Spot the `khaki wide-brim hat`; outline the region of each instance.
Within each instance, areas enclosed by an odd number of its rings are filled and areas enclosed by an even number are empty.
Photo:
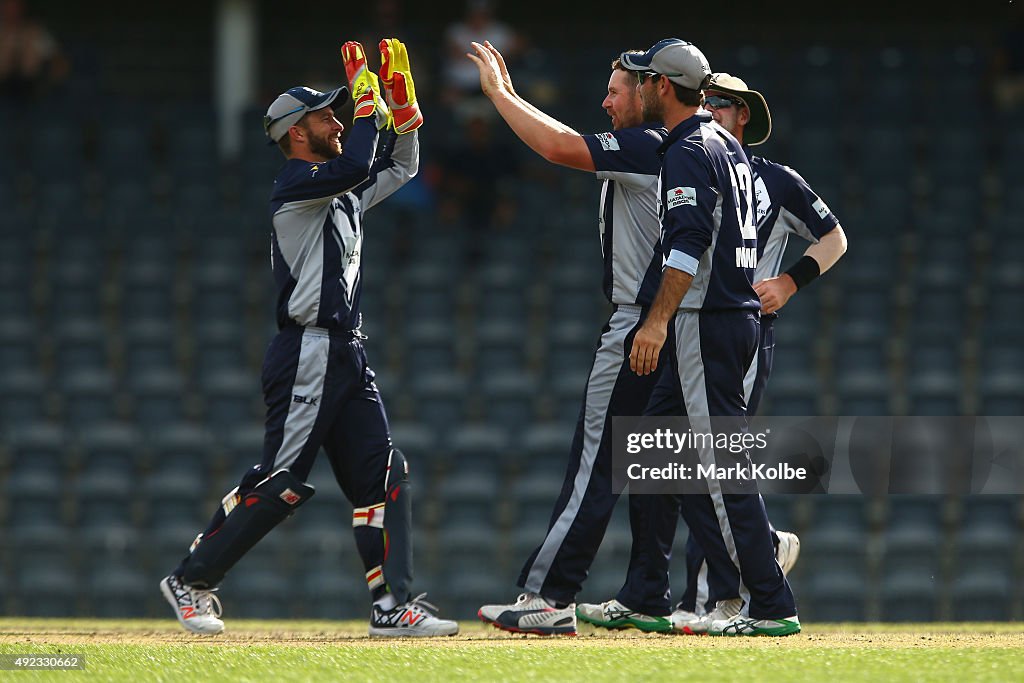
[[[744,144],[752,146],[759,145],[766,141],[770,135],[772,126],[770,113],[766,101],[762,94],[757,91],[749,89],[743,80],[724,72],[712,74],[707,90],[713,90],[730,94],[743,100],[750,112],[750,119],[743,130]]]

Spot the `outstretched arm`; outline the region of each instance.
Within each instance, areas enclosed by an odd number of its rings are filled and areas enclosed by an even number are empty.
[[[473,61],[479,69],[482,91],[492,102],[498,112],[520,139],[538,154],[550,162],[581,170],[593,172],[595,168],[589,149],[581,135],[571,128],[529,104],[515,93],[500,53],[492,46],[473,42],[474,53],[467,53],[467,57]]]

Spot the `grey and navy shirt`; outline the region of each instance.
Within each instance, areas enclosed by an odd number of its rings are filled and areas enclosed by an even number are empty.
[[[761,157],[752,155],[745,146],[754,174],[755,204],[758,239],[758,260],[754,282],[777,276],[779,272],[789,236],[795,234],[814,244],[840,224],[839,220],[824,202],[794,169]]]
[[[273,227],[271,251],[271,263],[278,292],[277,319],[279,328],[290,326],[309,326],[344,331],[357,330],[361,322],[359,307],[361,288],[360,268],[363,237],[362,217],[365,211],[397,190],[417,173],[419,156],[418,131],[397,137],[391,130],[378,136],[370,118],[354,122],[343,155],[326,162],[315,163],[294,159],[288,161],[277,176],[270,202]]]
[[[659,196],[662,221],[662,245],[665,265],[693,275],[693,280],[680,305],[680,310],[709,311],[738,309],[758,311],[761,304],[751,285],[757,261],[757,235],[754,223],[753,175],[743,148],[735,138],[713,120],[709,112],[699,111],[673,128],[659,150],[663,157],[663,163]]]
[[[603,180],[600,205],[599,226],[604,264],[603,290],[610,303],[649,306],[653,301],[661,278],[660,231],[657,204],[657,189],[661,163],[657,151],[667,134],[665,129],[654,123],[615,131],[582,136],[590,151],[598,178]]]

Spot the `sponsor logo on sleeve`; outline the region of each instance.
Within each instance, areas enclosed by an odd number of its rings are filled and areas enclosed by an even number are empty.
[[[677,187],[667,191],[667,211],[679,206],[688,205],[695,206],[697,205],[695,188],[691,187]]]
[[[604,151],[619,151],[620,147],[618,142],[613,133],[609,132],[596,134],[596,136],[601,145],[601,146]]]
[[[820,218],[825,218],[830,212],[829,208],[819,197],[812,205],[812,207],[818,214]]]

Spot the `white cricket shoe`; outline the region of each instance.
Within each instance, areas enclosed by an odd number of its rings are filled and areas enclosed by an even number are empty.
[[[799,557],[800,551],[800,541],[797,535],[790,532],[780,531],[776,531],[779,541],[778,547],[776,549],[776,558],[784,574],[787,575],[795,565]]]
[[[211,635],[221,633],[224,629],[224,624],[219,617],[222,613],[221,603],[213,591],[194,588],[184,584],[177,576],[169,575],[160,581],[161,592],[174,609],[177,618],[185,629],[194,633]]]
[[[693,612],[680,609],[676,609],[670,616],[670,620],[674,631],[688,635],[698,635],[707,631],[701,627],[706,615],[699,615]]]
[[[518,633],[530,633],[540,635],[577,635],[575,605],[570,605],[564,608],[553,607],[540,595],[533,593],[522,593],[514,604],[483,605],[478,612],[479,618],[503,630]]]
[[[755,619],[738,614],[728,619],[713,621],[708,633],[713,636],[769,636],[776,637],[793,635],[801,632],[801,626],[797,616],[775,619]]]
[[[717,602],[715,607],[710,613],[701,616],[681,610],[674,612],[671,618],[674,630],[689,635],[700,635],[708,633],[713,622],[729,619],[740,614],[744,603],[741,597]]]
[[[405,603],[385,611],[375,604],[372,609],[369,630],[369,636],[390,637],[416,637],[449,636],[457,634],[460,629],[455,621],[441,619],[436,616],[438,608],[424,599],[427,594],[423,593]]]
[[[630,609],[615,599],[598,604],[580,603],[576,608],[576,616],[585,622],[604,628],[613,630],[634,628],[647,632],[669,632],[673,629],[670,621],[667,617],[647,615]]]

